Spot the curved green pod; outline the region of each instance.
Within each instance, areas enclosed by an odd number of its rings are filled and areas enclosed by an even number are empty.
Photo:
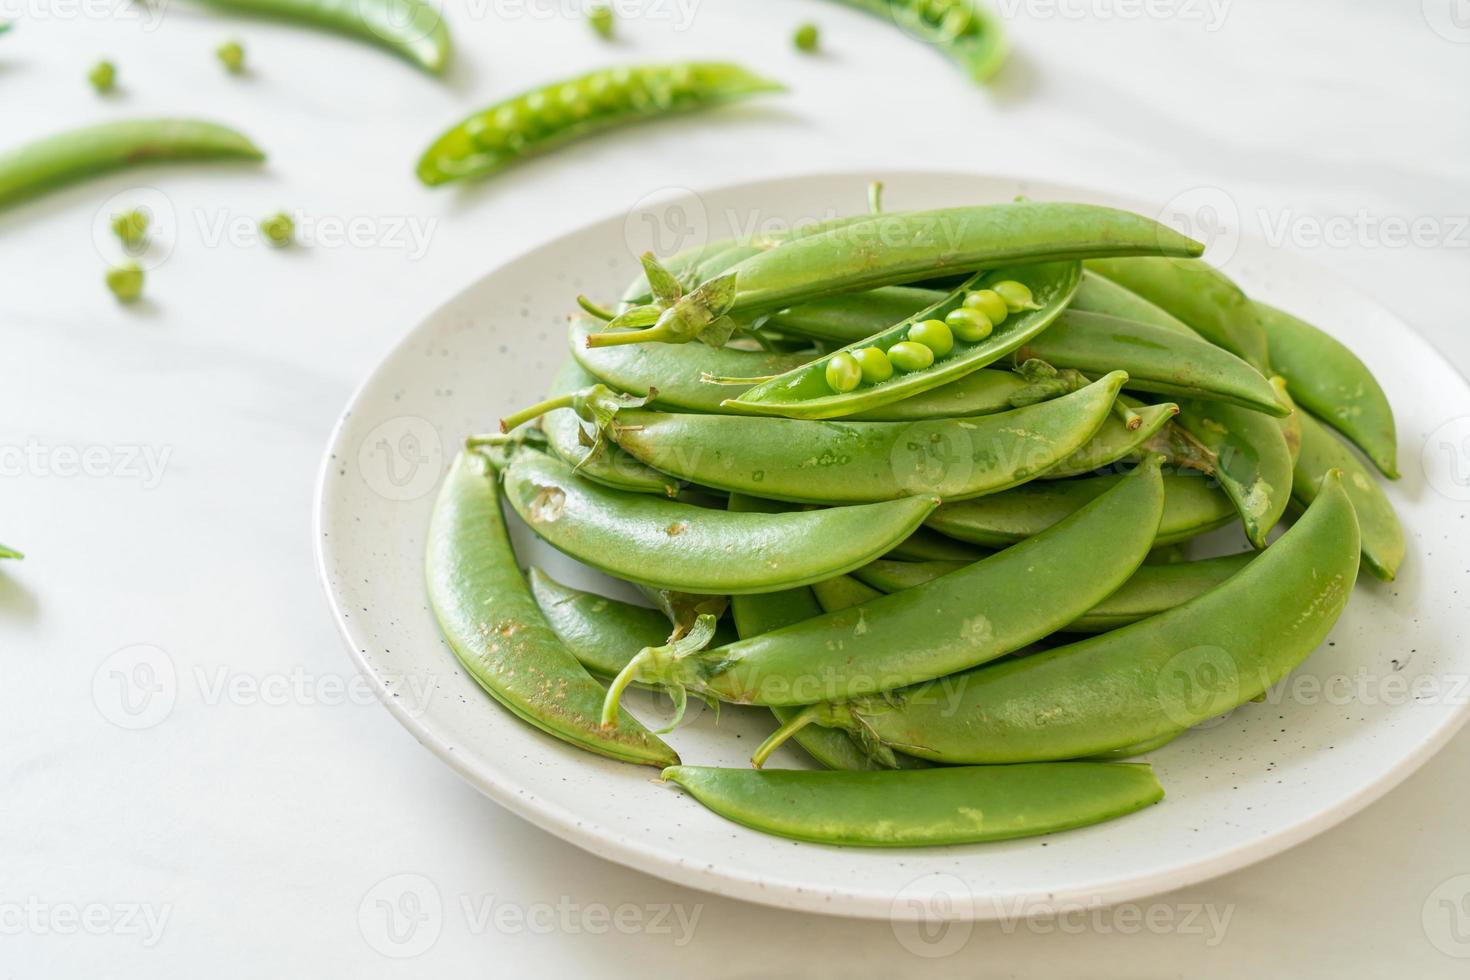
[[[1056,479],[1094,472],[1119,461],[1136,458],[1171,420],[1179,413],[1179,407],[1172,402],[1153,405],[1139,405],[1134,408],[1140,421],[1136,428],[1131,428],[1115,414],[1110,413],[1090,440],[1040,476],[1041,479]]]
[[[1014,408],[1011,398],[1028,385],[1028,381],[1012,371],[987,368],[981,368],[950,382],[897,401],[840,417],[844,421],[873,421],[910,422],[928,419],[960,418],[1004,412]]]
[[[625,677],[740,704],[797,705],[892,690],[996,659],[1053,633],[1117,589],[1138,568],[1151,547],[1164,499],[1158,459],[1153,458],[1106,493],[1048,532],[929,583],[721,647],[711,648],[673,661],[645,661]]]
[[[1391,503],[1369,469],[1328,429],[1309,412],[1299,411],[1301,430],[1301,448],[1293,475],[1292,496],[1299,504],[1310,505],[1316,499],[1323,475],[1335,469],[1343,472],[1342,483],[1356,511],[1360,527],[1363,558],[1369,569],[1377,577],[1388,582],[1394,579],[1406,553],[1405,534]]]
[[[530,156],[549,150],[581,137],[643,119],[712,107],[757,94],[782,91],[784,87],[730,63],[691,62],[602,69],[535,88],[471,114],[441,134],[421,156],[416,173],[422,183],[432,187],[464,178],[488,176]]]
[[[1117,372],[1063,397],[1001,413],[968,419],[927,420],[910,423],[799,420],[621,410],[609,431],[621,449],[653,468],[702,485],[779,500],[825,504],[862,503],[922,494],[954,500],[1005,490],[1047,472],[1084,446],[1112,414],[1112,404],[1127,376]]]
[[[679,492],[679,481],[648,467],[623,451],[608,439],[595,450],[584,443],[582,423],[572,408],[551,410],[541,417],[541,427],[553,452],[583,477],[614,488],[673,497]],[[597,383],[574,359],[568,359],[558,371],[549,394],[553,396],[578,391]]]
[[[1204,246],[1143,216],[1096,205],[1021,201],[1006,203],[879,215],[799,238],[747,259],[728,270],[736,274],[736,293],[729,312],[776,311],[822,297],[1013,265],[1032,265],[1107,256],[1160,255],[1198,256]]]
[[[1254,556],[1251,551],[1222,557],[1164,564],[1144,564],[1116,591],[1063,629],[1067,632],[1102,632],[1120,627],[1174,608],[1215,587],[1246,566]],[[912,563],[878,560],[853,571],[850,576],[886,594],[914,587],[964,567],[964,562],[938,561]]]
[[[1259,301],[1252,304],[1265,330],[1273,370],[1285,377],[1291,397],[1301,406],[1355,443],[1383,474],[1391,479],[1398,479],[1396,428],[1392,409],[1382,389],[1366,365],[1343,344],[1311,324]]]
[[[1338,473],[1327,475],[1316,500],[1297,524],[1220,586],[1167,612],[1070,645],[976,669],[887,697],[809,708],[809,718],[934,761],[957,764],[1023,763],[1085,757],[1154,740],[1213,718],[1260,695],[1305,660],[1326,637],[1347,602],[1357,576],[1359,556],[1357,520]]]
[[[1088,758],[1097,761],[1120,761],[1133,758],[1156,750],[1172,742],[1182,734],[1183,730],[1163,735],[1143,742],[1107,751]]]
[[[879,597],[883,594],[850,575],[841,575],[815,583],[811,587],[813,594],[824,613],[832,613],[855,607]]]
[[[54,134],[0,154],[0,208],[82,179],[143,164],[203,160],[263,161],[265,154],[245,136],[220,124],[190,119],[141,119],[105,123]]]
[[[940,506],[929,518],[926,525],[949,537],[988,547],[1003,547],[1041,533],[1115,485],[1122,477],[1111,475],[1056,481],[1036,481],[996,494]],[[1200,474],[1172,473],[1164,477],[1166,501],[1155,544],[1160,545],[1176,543],[1226,525],[1237,517],[1231,501]]]
[[[866,338],[829,353],[760,384],[720,404],[734,412],[814,419],[841,417],[887,405],[956,380],[1003,357],[1043,332],[1063,312],[1080,279],[1081,266],[1074,261],[998,269],[976,275],[951,292],[940,302]],[[906,339],[915,323],[943,317],[961,306],[967,293],[1009,280],[1019,281],[1029,288],[1037,306],[1009,316],[985,338],[970,343],[956,337],[951,351],[925,368],[910,372],[896,371],[885,381],[868,383],[846,393],[834,391],[826,378],[828,363],[839,354],[849,354],[861,348],[876,347],[886,352]]]
[[[274,0],[196,0],[207,6],[238,12],[303,23],[367,41],[389,50],[433,74],[441,74],[450,60],[452,46],[448,28],[436,8],[423,0]]]
[[[25,557],[22,552],[4,545],[0,545],[0,559],[6,559],[21,560]]]
[[[910,36],[926,41],[963,69],[977,84],[989,81],[1006,61],[1010,50],[999,22],[972,0],[838,0],[844,4],[889,20]]]
[[[1275,416],[1284,416],[1289,411],[1281,405],[1267,379],[1247,363],[1216,345],[1151,325],[1071,309],[1061,314],[1047,330],[1027,340],[1015,353],[1017,363],[1035,357],[1060,368],[1073,368],[1091,376],[1115,369],[1129,372],[1129,389],[1157,393],[1173,399],[1196,398],[1225,401]]]
[[[886,553],[885,558],[908,562],[943,561],[959,561],[967,563],[989,556],[992,552],[941,534],[926,527],[921,527],[901,543]]]
[[[1215,461],[1213,474],[1240,514],[1247,538],[1257,549],[1264,549],[1270,532],[1284,515],[1291,499],[1293,462],[1280,419],[1237,406],[1218,402],[1193,401],[1184,403],[1177,423],[1211,453]]]
[[[496,700],[520,718],[565,742],[618,760],[663,767],[679,761],[673,750],[624,712],[612,726],[601,723],[602,688],[562,644],[541,613],[522,576],[506,530],[495,475],[487,458],[476,452],[462,452],[455,461],[441,487],[428,532],[426,575],[430,604],[451,649],[469,674]]]
[[[505,494],[512,507],[541,538],[572,557],[615,576],[639,584],[699,594],[731,594],[772,591],[804,585],[845,572],[885,553],[919,526],[937,504],[932,497],[911,497],[880,503],[779,514],[729,513],[638,493],[617,490],[577,478],[564,462],[534,451],[518,451],[503,472]]]
[[[1085,271],[1071,305],[1071,309],[1099,314],[1144,323],[1197,339],[1201,335],[1178,318],[1123,286],[1092,271]]]
[[[825,844],[879,847],[906,847],[972,843],[1040,835],[1090,825],[1129,814],[1161,800],[1163,791],[1149,766],[1135,763],[1074,762],[1025,766],[951,767],[902,772],[850,772],[742,769],[678,766],[665,770],[663,778],[678,785],[713,812],[753,830],[788,838]]]
[[[1182,321],[1207,340],[1234,353],[1263,374],[1268,371],[1269,359],[1267,339],[1254,307],[1239,287],[1225,275],[1202,260],[1153,257],[1135,258],[1100,258],[1086,262],[1088,269],[1122,286]]]

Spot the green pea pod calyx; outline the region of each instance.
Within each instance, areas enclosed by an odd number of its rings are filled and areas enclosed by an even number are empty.
[[[444,480],[429,527],[426,574],[431,607],[452,650],[468,672],[493,698],[525,721],[572,745],[619,760],[663,767],[678,762],[675,752],[624,712],[605,725],[601,722],[602,688],[562,644],[541,613],[522,576],[505,527],[496,477],[487,458],[476,451],[461,452]]]
[[[903,847],[969,843],[1025,837],[1080,827],[1132,813],[1162,799],[1163,791],[1149,766],[1135,763],[1076,762],[992,767],[950,767],[898,772],[854,772],[730,769],[679,765],[664,771],[663,778],[680,786],[713,812],[752,829],[797,840],[852,846]]]

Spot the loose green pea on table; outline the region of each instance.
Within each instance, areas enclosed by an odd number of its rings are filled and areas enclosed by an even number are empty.
[[[716,813],[748,828],[805,842],[881,847],[946,846],[1057,832],[1124,816],[1162,800],[1163,788],[1142,756],[1255,697],[1313,654],[1348,603],[1361,566],[1390,579],[1407,556],[1403,533],[1387,497],[1338,435],[1354,440],[1383,474],[1397,473],[1391,411],[1366,366],[1316,328],[1253,300],[1199,257],[1202,246],[1142,216],[1087,204],[1019,202],[835,218],[816,227],[651,256],[621,298],[577,296],[567,359],[548,398],[473,432],[441,491],[429,533],[427,569],[433,606],[452,648],[489,694],[527,723],[587,751],[663,769],[664,779]],[[622,696],[634,685],[666,693],[680,718],[689,697],[770,708],[772,732],[745,770],[691,765],[625,713]],[[657,596],[660,611],[565,587],[534,568],[528,585],[503,528],[502,505],[562,554]],[[447,177],[499,165],[465,126],[425,161]],[[1242,547],[1233,554],[1195,553],[1200,535],[1233,524]],[[1180,659],[1199,659],[1233,683],[1195,691]],[[787,739],[819,769],[763,770]]]

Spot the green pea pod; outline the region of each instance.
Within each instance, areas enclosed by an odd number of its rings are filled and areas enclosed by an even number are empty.
[[[1265,549],[1270,532],[1284,515],[1291,498],[1293,463],[1280,419],[1237,406],[1218,402],[1193,401],[1184,403],[1178,423],[1215,457],[1214,476],[1239,513],[1248,539],[1257,549]]]
[[[1232,352],[1264,374],[1268,371],[1269,357],[1266,337],[1255,309],[1240,288],[1224,274],[1201,260],[1149,257],[1136,258],[1100,258],[1087,261],[1087,268],[1139,295],[1186,324],[1210,342]]]
[[[1080,277],[1080,265],[1074,262],[998,269],[976,275],[948,294],[941,302],[871,336],[802,365],[723,402],[721,406],[736,412],[813,419],[840,417],[883,406],[954,381],[1007,355],[1044,331],[1065,310]],[[886,351],[906,339],[913,324],[930,319],[941,319],[960,306],[968,293],[1009,279],[1028,286],[1037,306],[1008,317],[985,338],[971,343],[956,338],[951,351],[925,368],[909,372],[896,371],[888,380],[867,383],[846,393],[834,391],[827,379],[827,366],[834,356],[870,346]]]
[[[1379,579],[1392,582],[1404,558],[1406,549],[1404,532],[1391,504],[1369,469],[1328,429],[1309,412],[1299,411],[1301,430],[1301,449],[1293,474],[1292,496],[1301,505],[1311,505],[1317,497],[1323,474],[1340,469],[1344,475],[1342,483],[1356,511],[1361,532],[1363,558],[1369,569]]]
[[[725,646],[706,650],[672,662],[644,661],[624,676],[737,703],[796,705],[890,690],[973,666],[1018,650],[1074,620],[1123,584],[1148,554],[1164,503],[1158,457],[1154,457],[1108,492],[1044,534],[932,582]]]
[[[423,0],[278,0],[197,0],[206,5],[231,11],[304,23],[370,42],[388,50],[435,74],[442,73],[449,61],[452,47],[448,29],[435,6]]]
[[[941,506],[929,517],[928,526],[950,537],[988,547],[1004,547],[1043,532],[1114,486],[1122,478],[1112,475],[1057,481],[1035,481],[1002,493]],[[1163,477],[1166,501],[1155,544],[1173,544],[1223,526],[1237,517],[1230,500],[1199,475],[1175,473]]]
[[[600,723],[604,691],[559,640],[542,615],[521,574],[504,524],[496,478],[487,458],[476,452],[464,452],[456,459],[441,488],[429,528],[426,567],[429,599],[447,642],[465,668],[488,693],[517,716],[545,732],[581,748],[627,762],[664,766],[678,762],[675,752],[624,712],[612,726]]]
[[[936,506],[934,498],[912,497],[881,503],[773,515],[728,513],[647,495],[617,490],[579,479],[563,462],[533,451],[518,452],[504,471],[505,493],[512,507],[540,537],[570,556],[620,578],[640,584],[701,594],[734,594],[780,590],[818,581],[847,571],[881,555],[912,532]]]
[[[999,21],[988,14],[974,0],[945,0],[941,4],[924,0],[838,0],[846,5],[868,12],[894,23],[908,35],[926,41],[963,69],[977,84],[989,81],[1006,61],[1009,49]]]
[[[1130,290],[1092,271],[1085,271],[1070,308],[1082,312],[1089,312],[1144,323],[1197,339],[1201,336],[1181,320]]]
[[[755,75],[734,64],[693,62],[603,69],[535,88],[468,116],[441,134],[421,156],[416,171],[421,183],[434,186],[469,177],[483,177],[502,171],[516,162],[582,137],[640,120],[712,107],[753,95],[784,90],[781,85]]]
[[[1172,418],[1178,414],[1180,408],[1172,402],[1153,405],[1140,405],[1135,409],[1140,420],[1137,427],[1130,427],[1115,413],[1110,413],[1090,440],[1053,467],[1042,473],[1040,479],[1056,479],[1094,472],[1119,461],[1136,458]]]
[[[772,315],[767,321],[767,326],[781,331],[845,345],[868,337],[890,325],[908,319],[918,312],[943,301],[946,294],[942,291],[918,287],[892,286],[859,293],[850,293],[821,298]]]
[[[1097,754],[1087,758],[1098,761],[1120,761],[1136,757],[1156,750],[1170,743],[1184,733],[1179,731],[1166,734],[1143,742]]]
[[[913,423],[822,421],[629,411],[621,411],[609,432],[623,450],[654,469],[703,485],[772,499],[833,505],[894,499],[915,494],[935,495],[951,501],[996,492],[1030,480],[1078,452],[1111,416],[1112,404],[1127,375],[1117,372],[1064,397],[1001,413],[969,419],[926,420]]]
[[[1251,366],[1220,347],[1155,326],[1076,310],[1063,313],[1046,331],[1027,340],[1015,353],[1017,363],[1034,357],[1059,368],[1072,368],[1091,375],[1113,370],[1128,371],[1130,389],[1161,394],[1171,398],[1200,398],[1228,402],[1276,416],[1287,415],[1266,378]]]
[[[894,402],[878,406],[868,410],[842,416],[843,421],[873,421],[910,422],[930,419],[959,418],[1005,412],[1013,408],[1012,397],[1029,384],[1025,379],[1010,370],[981,368],[950,382]]]
[[[1285,377],[1291,397],[1306,410],[1336,429],[1359,447],[1386,477],[1399,478],[1395,421],[1387,397],[1366,365],[1344,345],[1311,324],[1257,301],[1252,305],[1265,330],[1273,369]]]
[[[1144,743],[1201,723],[1257,697],[1299,665],[1324,640],[1347,602],[1358,572],[1359,534],[1353,506],[1336,471],[1328,474],[1314,503],[1295,526],[1221,585],[1169,611],[1077,643],[975,669],[878,699],[808,708],[810,720],[851,731],[866,739],[935,761],[956,764],[1023,763],[1085,757]]]
[[[1161,564],[1144,564],[1115,592],[1079,618],[1063,628],[1067,632],[1104,632],[1174,608],[1213,588],[1243,568],[1254,555],[1248,552],[1217,558]],[[891,593],[914,587],[964,567],[962,562],[937,561],[912,563],[878,560],[851,573],[852,577],[884,593]]]
[[[40,193],[93,176],[142,164],[193,160],[264,160],[264,154],[248,138],[227,127],[208,122],[185,119],[144,119],[105,123],[55,134],[0,154],[0,208],[32,197]]]
[[[810,587],[824,613],[832,613],[855,607],[879,597],[883,594],[849,575],[841,575],[814,584]]]
[[[581,421],[572,408],[560,408],[547,413],[541,417],[541,427],[552,450],[581,476],[599,483],[619,489],[673,497],[678,493],[679,481],[646,466],[616,446],[604,440],[602,445],[595,447],[588,445]],[[551,395],[556,396],[582,390],[598,382],[574,361],[569,358],[560,369],[552,385]]]
[[[849,772],[737,769],[679,766],[665,770],[664,779],[678,784],[706,807],[729,820],[762,832],[803,841],[851,846],[902,847],[971,843],[1034,836],[1090,825],[1131,813],[1159,801],[1164,793],[1149,765],[1132,763],[1074,762],[1023,766],[953,767],[904,772]]]
[[[0,545],[0,559],[6,559],[21,560],[25,557],[22,552],[4,545]]]
[[[807,236],[751,257],[730,269],[737,276],[737,292],[730,313],[783,309],[827,296],[1006,266],[1063,262],[1091,257],[1147,255],[1199,255],[1202,245],[1141,215],[1093,205],[1020,201],[1007,203],[879,215]]]
[[[946,536],[927,528],[920,528],[889,552],[885,557],[901,561],[917,562],[922,561],[944,560],[961,561],[967,563],[986,557],[992,552]]]
[[[823,611],[810,587],[802,586],[779,592],[731,596],[731,610],[737,633],[741,639],[746,639],[820,615]],[[793,735],[793,739],[816,761],[828,769],[859,770],[886,768],[925,768],[931,764],[899,753],[868,750],[860,747],[844,732],[817,726],[808,726]],[[776,513],[791,509],[788,505],[732,494],[729,500],[729,509],[738,512]],[[784,725],[803,710],[795,706],[777,706],[770,709],[779,724]]]
[[[1284,405],[1289,406],[1292,410],[1289,415],[1279,420],[1283,437],[1287,447],[1293,468],[1296,466],[1300,453],[1302,437],[1302,412],[1294,403],[1287,389],[1285,379],[1279,376],[1273,376],[1270,380],[1279,400]]]

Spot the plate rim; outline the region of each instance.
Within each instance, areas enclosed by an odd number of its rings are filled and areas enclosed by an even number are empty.
[[[330,428],[314,482],[311,526],[314,569],[329,609],[352,662],[390,714],[418,741],[481,793],[527,821],[590,854],[675,883],[717,895],[780,908],[848,918],[896,921],[922,917],[901,914],[894,904],[895,896],[874,888],[819,886],[754,874],[737,867],[697,868],[663,848],[607,829],[588,830],[584,821],[558,804],[506,785],[472,766],[439,733],[385,686],[371,662],[363,654],[354,628],[331,584],[324,524],[329,481],[344,431],[366,393],[427,324],[437,320],[464,294],[511,263],[532,258],[595,226],[625,214],[615,209],[545,239],[509,257],[458,288],[435,305],[376,358],[370,371],[358,382]],[[1470,719],[1469,701],[1461,703],[1393,767],[1334,805],[1283,829],[1240,843],[1227,850],[1123,878],[1074,884],[1049,891],[1040,908],[1066,907],[1069,900],[1115,905],[1202,883],[1273,857],[1343,822],[1386,795],[1431,759]],[[941,169],[871,167],[852,169],[818,169],[700,187],[681,187],[673,199],[694,195],[754,192],[764,185],[794,180],[873,180],[944,179],[1046,184],[1078,191],[1083,198],[1128,202],[1135,207],[1143,202],[1064,179]],[[1385,304],[1368,297],[1406,329],[1440,365],[1470,390],[1470,381],[1436,345]],[[1006,917],[1004,895],[995,895],[993,903],[973,902],[967,919],[982,922]],[[1313,258],[1292,251],[1294,261],[1308,263],[1328,278],[1339,278]],[[1356,285],[1337,279],[1343,288],[1362,293]],[[1242,240],[1260,237],[1242,232]],[[1029,905],[1023,915],[1036,914]]]

